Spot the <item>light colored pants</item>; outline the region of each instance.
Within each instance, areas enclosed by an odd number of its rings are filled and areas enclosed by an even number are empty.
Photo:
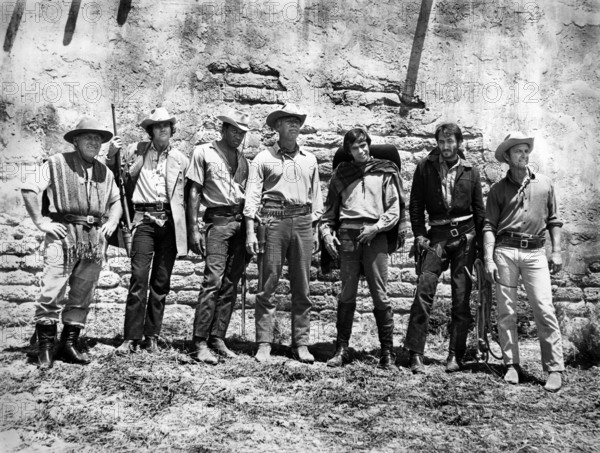
[[[308,345],[310,336],[310,311],[312,306],[309,293],[310,269],[312,254],[313,239],[311,214],[287,218],[266,218],[268,226],[263,262],[263,288],[257,291],[255,313],[256,339],[258,343],[265,342],[272,343],[274,339],[275,314],[277,306],[274,297],[286,258],[288,263],[288,271],[291,291],[292,345],[295,347]]]
[[[34,321],[41,324],[50,324],[57,323],[62,310],[62,323],[81,327],[85,326],[88,310],[93,297],[94,290],[98,280],[102,265],[91,260],[76,260],[67,266],[64,262],[64,255],[61,241],[50,235],[46,235],[44,258],[44,269],[41,284],[41,293],[36,306]],[[68,296],[65,301],[67,283],[70,288]]]
[[[561,335],[552,300],[551,282],[548,264],[544,248],[534,249],[522,249],[503,246],[498,246],[494,252],[494,260],[498,268],[499,280],[496,284],[499,336],[505,364],[519,364],[519,352],[517,332],[517,288],[519,275],[521,275],[536,324],[541,348],[542,365],[545,372],[564,371],[564,365]]]

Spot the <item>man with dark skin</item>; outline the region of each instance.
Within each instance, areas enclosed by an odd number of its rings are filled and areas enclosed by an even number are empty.
[[[409,208],[416,252],[420,256],[421,268],[415,297],[411,310],[405,342],[405,346],[410,352],[410,364],[412,373],[425,373],[423,357],[431,310],[439,277],[450,265],[451,272],[452,311],[449,329],[450,337],[446,371],[454,372],[460,369],[466,348],[466,340],[471,319],[470,308],[471,281],[464,269],[471,271],[476,255],[475,244],[482,245],[482,230],[485,213],[479,170],[465,159],[461,149],[463,138],[461,129],[455,123],[444,123],[437,127],[435,134],[437,146],[429,155],[418,163],[413,180]],[[430,229],[427,230],[425,223],[425,211],[427,211]]]
[[[192,357],[197,361],[215,365],[219,361],[208,347],[213,348],[220,356],[234,359],[237,355],[228,348],[223,341],[230,321],[237,293],[237,286],[246,265],[245,240],[246,235],[242,212],[245,200],[245,187],[248,176],[249,165],[240,148],[249,129],[249,116],[241,111],[233,111],[217,118],[222,121],[221,140],[198,146],[194,151],[186,177],[191,182],[187,213],[190,250],[205,257],[204,278],[198,298],[194,322]],[[203,229],[198,226],[198,212],[201,203],[206,207]]]
[[[46,161],[34,179],[28,180],[22,189],[25,206],[35,225],[46,234],[44,264],[41,294],[37,303],[35,316],[38,345],[38,363],[41,368],[52,368],[54,359],[53,350],[59,316],[63,318],[63,326],[58,354],[67,361],[80,364],[88,364],[90,359],[87,353],[76,348],[79,335],[85,324],[94,289],[99,277],[104,257],[107,238],[115,231],[122,212],[119,200],[119,193],[112,174],[104,165],[96,159],[102,144],[110,140],[112,133],[104,128],[94,118],[83,118],[76,127],[63,137],[75,147],[74,152],[55,154]],[[40,204],[37,195],[43,192],[48,201],[47,209]],[[67,284],[70,288],[68,295],[65,299]]]
[[[505,178],[492,186],[488,195],[484,233],[485,270],[488,279],[496,284],[499,338],[507,371],[504,378],[507,383],[519,384],[519,351],[517,329],[517,291],[520,275],[536,322],[541,349],[543,370],[549,373],[544,389],[553,393],[561,389],[564,364],[561,333],[552,300],[552,291],[550,275],[559,272],[562,267],[561,246],[561,224],[553,184],[549,178],[529,168],[529,157],[533,149],[534,139],[519,132],[513,132],[506,137],[496,150],[495,156],[498,161],[509,164],[509,170]],[[545,233],[548,229],[552,247],[550,258],[546,259],[545,244]]]

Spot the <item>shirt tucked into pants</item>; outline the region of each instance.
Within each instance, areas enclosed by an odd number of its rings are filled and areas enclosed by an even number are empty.
[[[170,278],[177,254],[177,248],[173,222],[171,216],[162,227],[153,222],[140,222],[135,229],[132,244],[131,259],[132,271],[129,292],[126,303],[125,322],[124,330],[125,340],[142,340],[142,335],[147,337],[159,335],[161,329],[166,297],[170,289]],[[148,285],[150,289],[148,296]]]
[[[204,270],[204,278],[198,299],[194,322],[194,336],[204,339],[212,337],[224,338],[229,325],[237,294],[237,287],[245,268],[245,225],[239,216],[216,216],[206,221],[206,260]]]
[[[309,295],[310,269],[313,243],[312,214],[282,218],[270,217],[265,219],[268,225],[263,261],[263,284],[257,293],[255,314],[256,318],[256,334],[257,342],[273,342],[273,336],[276,306],[273,297],[282,273],[284,263],[287,257],[291,290],[292,318],[292,342],[295,347],[308,345],[310,333],[310,312],[312,304]]]

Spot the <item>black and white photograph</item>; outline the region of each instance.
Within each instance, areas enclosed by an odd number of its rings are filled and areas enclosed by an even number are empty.
[[[13,0],[0,2],[0,370],[0,451],[8,453],[176,452],[181,453],[429,452],[600,453],[600,3],[592,0]]]

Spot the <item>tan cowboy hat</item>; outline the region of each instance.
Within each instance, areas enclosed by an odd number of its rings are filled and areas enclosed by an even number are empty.
[[[504,157],[504,152],[508,150],[512,147],[519,144],[525,144],[529,145],[530,151],[533,151],[534,137],[529,137],[524,134],[520,132],[510,132],[505,138],[503,142],[499,145],[495,152],[495,158],[502,163],[506,163],[506,159]]]
[[[103,127],[98,120],[90,117],[83,117],[76,126],[73,130],[71,130],[64,135],[64,139],[69,143],[73,144],[73,139],[78,135],[85,133],[96,133],[100,135],[103,143],[110,141],[113,136],[112,132],[111,132]]]
[[[224,123],[228,123],[245,132],[249,131],[249,122],[250,118],[248,114],[242,112],[237,110],[232,110],[226,115],[217,116],[217,118]]]
[[[150,126],[154,124],[167,121],[174,125],[176,124],[176,120],[175,116],[170,116],[165,108],[160,107],[152,110],[150,116],[146,118],[140,123],[140,127],[146,129]]]
[[[298,118],[303,125],[307,115],[301,112],[296,105],[292,103],[289,103],[284,105],[283,109],[274,111],[269,114],[266,121],[267,125],[274,129],[277,119],[284,117],[292,116]]]

